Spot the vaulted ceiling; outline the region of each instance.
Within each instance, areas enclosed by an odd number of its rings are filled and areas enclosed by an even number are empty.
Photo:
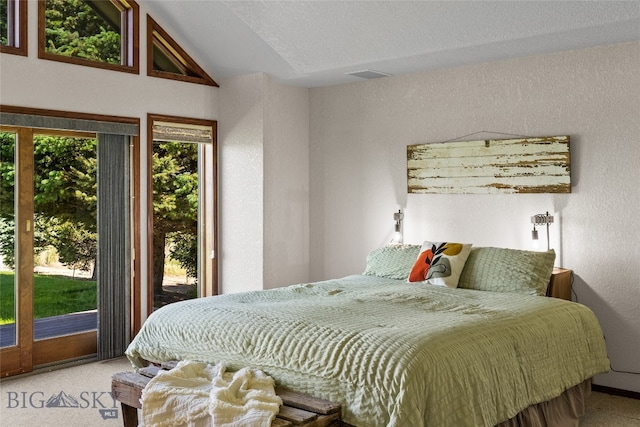
[[[148,2],[149,12],[215,80],[255,72],[264,72],[285,83],[307,87],[325,86],[353,82],[361,79],[346,73],[368,70],[397,75],[432,69],[631,41],[640,39],[640,1],[324,1],[207,1],[166,0]]]

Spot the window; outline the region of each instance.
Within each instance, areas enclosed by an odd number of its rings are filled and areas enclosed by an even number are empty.
[[[216,227],[216,121],[211,121],[149,114],[148,118],[149,188],[149,229],[152,233],[149,237],[149,272],[150,282],[148,307],[150,313],[155,308],[180,300],[217,294]]]
[[[27,0],[0,0],[0,52],[27,56]]]
[[[218,85],[153,19],[147,14],[147,74],[150,76],[195,83],[218,87]]]
[[[139,13],[138,6],[134,1],[120,0],[101,1],[79,0],[45,0],[38,3],[39,25],[38,54],[40,58],[133,73],[139,73],[138,48],[138,31]]]

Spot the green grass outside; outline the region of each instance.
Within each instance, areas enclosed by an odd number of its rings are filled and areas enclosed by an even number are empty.
[[[34,279],[34,318],[41,318],[89,310],[97,309],[97,287],[95,281],[83,280],[35,274]],[[15,323],[15,299],[14,272],[0,272],[0,324]]]

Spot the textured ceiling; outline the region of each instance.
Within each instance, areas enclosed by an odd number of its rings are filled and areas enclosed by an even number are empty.
[[[346,73],[365,70],[373,70],[396,75],[431,69],[630,41],[640,39],[640,1],[328,1],[206,1],[166,0],[148,2],[149,12],[215,80],[255,72],[264,72],[288,84],[311,87],[332,85],[362,80]]]

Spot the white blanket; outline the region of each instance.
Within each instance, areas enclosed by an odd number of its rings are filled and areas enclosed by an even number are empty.
[[[273,379],[261,371],[247,368],[232,373],[226,371],[224,365],[213,365],[185,360],[178,363],[176,367],[169,371],[160,371],[148,384],[142,392],[142,427],[161,427],[166,426],[187,427],[269,427],[277,414],[282,401],[275,393]]]

